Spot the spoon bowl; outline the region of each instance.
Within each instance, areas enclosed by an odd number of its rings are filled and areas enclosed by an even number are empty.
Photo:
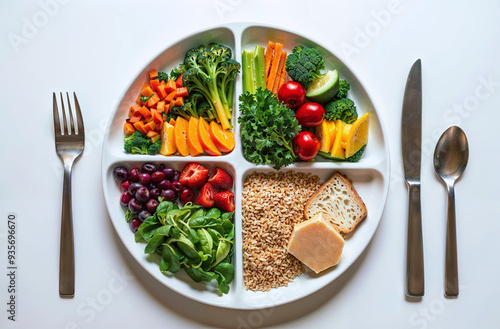
[[[438,142],[434,154],[434,166],[436,173],[443,181],[447,185],[448,199],[447,224],[446,249],[445,280],[445,296],[454,297],[458,296],[459,291],[458,280],[458,275],[456,229],[455,201],[454,192],[454,185],[456,181],[463,173],[467,165],[469,155],[468,142],[465,134],[462,129],[456,126],[452,126],[443,133]]]

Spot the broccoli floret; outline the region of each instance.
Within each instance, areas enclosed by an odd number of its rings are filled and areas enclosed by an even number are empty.
[[[185,69],[184,70],[184,65],[181,64],[177,69],[177,67],[173,69],[170,73],[170,79],[176,80],[184,73]],[[168,75],[167,76],[168,78]]]
[[[124,149],[126,153],[139,154],[148,154],[148,149],[151,144],[149,140],[150,139],[145,138],[143,134],[136,130],[133,134],[124,138]]]
[[[295,47],[292,51],[292,53],[287,56],[286,65],[286,71],[293,80],[302,84],[306,89],[313,81],[313,80],[322,76],[320,71],[325,68],[324,60],[321,54],[315,49],[306,47],[302,45]]]
[[[347,98],[343,98],[338,100],[334,100],[326,104],[326,106],[324,107],[326,115],[325,118],[331,121],[339,119],[349,124],[355,121],[358,117],[356,107],[354,103],[351,99]]]
[[[347,98],[348,92],[350,89],[350,84],[345,80],[340,80],[339,83],[339,89],[335,97],[333,98],[336,100],[344,98]]]
[[[161,145],[161,140],[159,140],[154,143],[152,143],[149,147],[147,151],[149,155],[154,155],[158,153],[160,149]]]

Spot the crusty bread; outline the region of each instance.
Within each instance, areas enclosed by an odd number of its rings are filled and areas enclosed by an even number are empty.
[[[306,219],[310,219],[321,213],[335,226],[340,233],[350,233],[367,215],[367,209],[364,203],[348,179],[338,172],[335,172],[310,198],[305,206],[304,214]]]

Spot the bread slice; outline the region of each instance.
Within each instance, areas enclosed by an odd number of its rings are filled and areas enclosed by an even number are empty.
[[[309,199],[305,206],[304,214],[306,219],[314,218],[319,212],[334,225],[340,233],[350,233],[367,215],[367,209],[364,203],[348,179],[338,172],[335,172]]]

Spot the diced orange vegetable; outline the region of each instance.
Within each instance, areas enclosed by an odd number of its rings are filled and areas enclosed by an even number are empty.
[[[149,140],[150,139],[160,134],[154,130],[150,130],[147,134],[146,136]]]
[[[162,112],[164,111],[165,102],[163,101],[159,101],[157,104],[157,111]]]
[[[266,79],[268,78],[271,65],[271,61],[272,59],[275,46],[275,45],[272,41],[268,41],[268,43],[265,55],[265,73]]]
[[[145,97],[149,97],[150,96],[154,93],[150,86],[149,86],[145,88],[141,90],[141,91],[140,95]]]
[[[134,128],[140,132],[145,135],[147,134],[147,130],[146,132],[144,125],[142,121],[139,121],[133,124]]]
[[[157,120],[155,130],[158,131],[160,131],[162,127],[163,123],[163,121],[159,122]]]
[[[176,97],[176,99],[174,101],[174,105],[177,106],[182,106],[184,105],[184,101],[183,97]]]
[[[180,87],[182,88],[177,88],[176,90],[178,98],[179,97],[186,97],[190,94],[188,94],[188,90],[187,87]]]
[[[150,131],[154,131],[156,128],[156,122],[152,121],[149,122],[144,125],[144,129],[148,132]]]
[[[165,99],[165,102],[171,102],[176,96],[176,90],[174,90],[168,94]]]
[[[137,95],[139,96],[136,98],[136,104],[140,105],[141,106],[145,105],[144,104],[141,100],[141,95]]]
[[[235,145],[235,141],[233,133],[229,130],[223,130],[221,126],[216,121],[211,121],[209,127],[210,125],[209,132],[210,136],[215,146],[222,152],[230,152],[234,149]]]
[[[134,115],[130,117],[130,123],[134,124],[134,123],[138,122],[142,119],[142,115],[139,111],[135,113],[134,114]]]
[[[174,126],[175,126],[175,120],[172,118],[171,118],[168,123]]]
[[[158,73],[156,69],[151,70],[149,73],[148,72],[150,79],[154,79],[158,77]]]
[[[146,106],[142,106],[139,110],[140,114],[145,118],[149,118],[151,116],[151,112],[150,111]]]
[[[130,107],[128,116],[131,117],[141,108],[141,106],[137,104],[135,104]]]
[[[168,93],[170,93],[175,90],[177,89],[176,84],[174,80],[170,79],[171,80],[168,80],[165,87],[165,91]]]
[[[211,138],[209,132],[209,124],[201,117],[199,118],[198,127],[198,134],[200,141],[201,145],[206,153],[210,155],[215,156],[221,155],[221,154],[220,150],[216,147]]]
[[[272,91],[273,89],[275,79],[278,72],[280,60],[282,56],[282,51],[283,45],[279,43],[276,43],[274,53],[271,64],[269,75],[266,86],[267,88],[268,89]]]
[[[127,122],[125,122],[124,127],[124,133],[127,137],[128,136],[134,133],[136,129],[135,129],[131,123]]]
[[[196,156],[204,152],[204,149],[202,148],[198,134],[198,121],[199,120],[194,117],[190,117],[188,124],[187,135],[187,140],[189,152],[191,156]]]
[[[149,84],[148,82],[144,82],[141,88],[142,91],[144,89],[151,86]]]
[[[160,84],[157,88],[157,92],[161,100],[162,99],[163,99],[168,95],[166,91],[165,90],[165,85]]]
[[[158,86],[159,86],[160,83],[158,79],[153,79],[155,80],[150,80],[150,85],[152,90],[155,91],[156,91]]]
[[[159,94],[153,93],[151,97],[151,98],[148,99],[147,103],[146,103],[148,107],[154,107],[160,99],[158,95]]]
[[[183,117],[178,117],[176,120],[174,130],[174,141],[176,149],[182,156],[187,156],[189,155],[189,151],[187,141],[187,137],[188,121],[182,118]]]
[[[173,154],[176,152],[176,148],[174,140],[174,129],[175,129],[174,125],[170,124],[171,123],[164,122],[161,128],[160,137],[162,142],[160,148],[159,153],[166,156],[169,155]]]
[[[163,117],[161,113],[162,112],[160,112],[156,110],[153,112],[152,110],[153,117],[153,121],[158,122],[163,122]]]

